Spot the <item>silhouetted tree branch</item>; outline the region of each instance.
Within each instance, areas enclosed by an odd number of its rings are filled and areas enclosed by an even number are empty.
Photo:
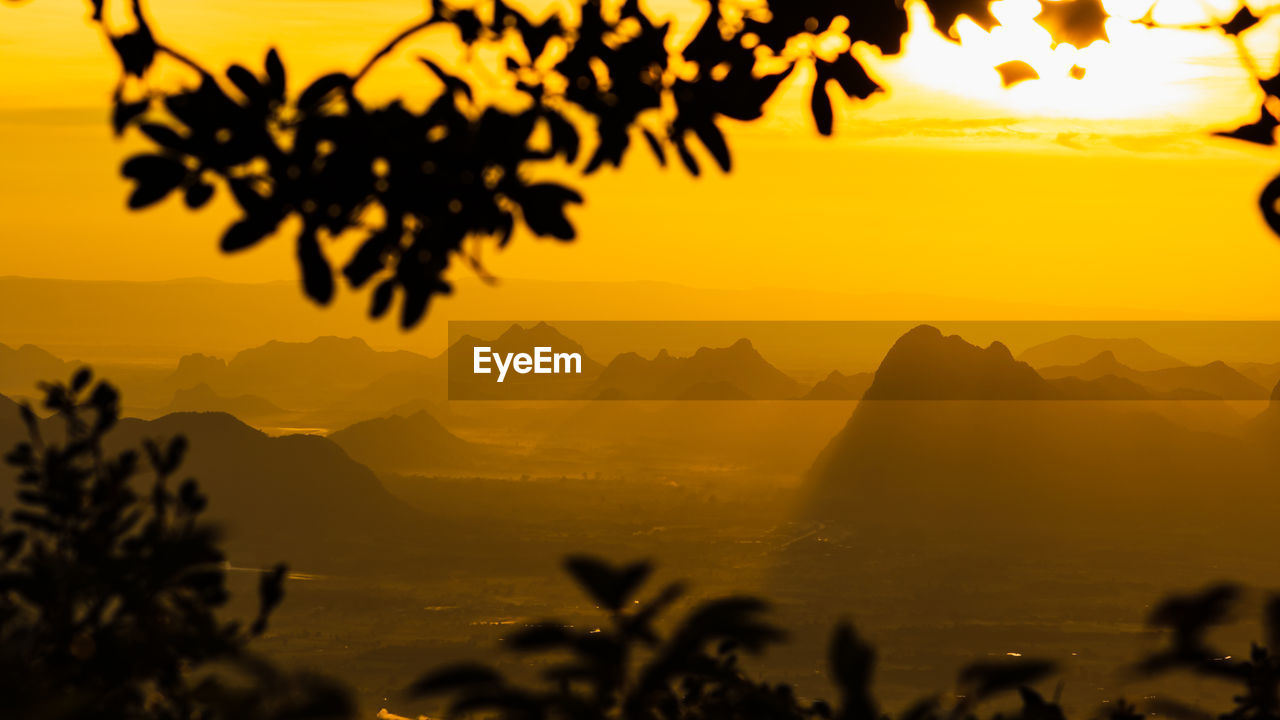
[[[803,0],[767,3],[720,0],[704,3],[706,14],[690,41],[676,47],[667,23],[658,24],[637,0],[581,0],[573,13],[552,12],[539,20],[501,0],[487,0],[462,6],[431,0],[427,17],[404,28],[353,73],[333,72],[290,94],[284,62],[274,50],[267,53],[261,74],[235,64],[220,76],[157,37],[139,0],[125,0],[133,26],[121,32],[106,22],[105,0],[90,0],[92,19],[102,27],[122,65],[112,120],[117,134],[133,126],[154,144],[154,150],[128,159],[122,172],[136,183],[128,206],[145,208],[178,191],[192,210],[205,206],[219,185],[227,187],[243,215],[223,232],[221,245],[228,253],[252,246],[290,225],[297,228],[295,240],[306,294],[323,305],[335,295],[335,266],[325,249],[330,239],[352,232],[362,237],[359,248],[337,266],[351,288],[372,287],[370,315],[380,318],[399,297],[401,324],[409,328],[422,318],[432,297],[452,291],[443,275],[456,255],[481,269],[477,247],[486,238],[503,247],[520,226],[538,236],[568,241],[576,235],[565,208],[583,201],[578,191],[564,184],[533,179],[534,171],[551,163],[591,173],[605,165],[620,166],[636,137],[664,164],[672,150],[695,176],[702,171],[694,140],[724,172],[732,168],[731,151],[721,128],[722,120],[755,121],[780,85],[800,64],[814,68],[808,108],[820,133],[834,132],[831,85],[850,98],[866,99],[880,89],[851,49],[862,43],[890,56],[901,52],[908,16],[899,0]],[[429,31],[454,40],[456,57],[418,58],[440,90],[425,110],[416,113],[400,100],[372,106],[356,92],[361,79],[408,38]],[[1062,40],[1084,44],[1106,37],[1101,0],[1048,1],[1040,22]],[[938,30],[948,34],[962,14],[988,29],[998,23],[985,0],[926,0]],[[194,85],[170,92],[145,82],[158,58],[168,57],[192,71]],[[484,66],[482,58],[497,58],[497,67]]]

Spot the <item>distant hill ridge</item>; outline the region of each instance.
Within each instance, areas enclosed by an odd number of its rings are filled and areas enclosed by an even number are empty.
[[[1129,380],[1158,394],[1173,394],[1184,399],[1218,398],[1236,400],[1262,400],[1268,397],[1270,391],[1220,360],[1199,366],[1184,365],[1145,371],[1137,370],[1120,362],[1113,351],[1107,349],[1080,365],[1044,367],[1040,369],[1041,375],[1050,379],[1070,377],[1092,380],[1108,376]]]
[[[206,383],[201,383],[192,387],[177,390],[165,411],[170,412],[224,412],[232,415],[239,419],[251,421],[288,415],[290,411],[285,410],[266,399],[256,395],[222,396],[215,391]]]
[[[1138,338],[1092,338],[1079,335],[1069,335],[1028,348],[1019,355],[1018,359],[1037,368],[1050,366],[1073,365],[1084,363],[1102,353],[1110,352],[1125,366],[1141,371],[1179,367],[1187,364],[1179,359],[1156,350],[1145,341]]]
[[[744,338],[725,348],[701,347],[688,357],[675,357],[664,349],[648,360],[634,352],[622,353],[614,358],[589,390],[588,397],[610,399],[645,400],[673,400],[682,399],[727,400],[745,399],[766,400],[796,399],[805,391],[802,385],[769,363],[756,349],[748,339]]]
[[[107,439],[109,453],[139,447],[144,439],[166,440],[181,433],[189,440],[189,449],[182,467],[182,477],[195,477],[209,498],[209,519],[225,530],[232,563],[248,567],[264,567],[286,559],[299,568],[352,572],[388,570],[404,556],[395,549],[403,547],[429,548],[429,534],[421,529],[421,515],[389,494],[371,470],[356,461],[330,439],[307,435],[269,436],[224,412],[177,412],[149,421],[132,418],[122,418]],[[7,448],[26,436],[13,403],[0,395],[0,447]],[[0,507],[8,511],[13,506],[11,474],[0,478]],[[55,438],[62,425],[53,419],[46,421],[49,434]],[[385,558],[385,567],[374,567]]]
[[[871,372],[863,372],[847,375],[837,370],[833,370],[827,377],[816,383],[802,399],[807,400],[860,400],[873,381],[875,374]]]
[[[997,341],[984,348],[971,344],[956,335],[945,336],[933,326],[921,325],[902,335],[885,356],[863,400],[1176,400],[1263,399],[1268,392],[1221,361],[1197,367],[1183,366],[1140,372],[1118,362],[1112,350],[1105,350],[1081,365],[1048,367],[1037,370],[1024,361],[1015,360],[1006,346]]]
[[[37,346],[29,344],[14,348],[0,343],[0,390],[17,393],[30,394],[38,382],[67,377],[79,363],[68,362]]]
[[[420,473],[442,468],[455,468],[464,464],[474,456],[474,447],[449,431],[427,411],[419,411],[408,416],[396,415],[362,421],[330,434],[327,438],[344,449],[355,460],[378,471]]]

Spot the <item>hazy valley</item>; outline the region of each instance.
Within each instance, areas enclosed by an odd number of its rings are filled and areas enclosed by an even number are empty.
[[[584,374],[515,390],[518,399],[451,400],[449,367],[479,339],[465,337],[438,354],[376,348],[361,339],[324,336],[303,342],[272,341],[228,353],[189,353],[165,362],[93,362],[97,371],[120,385],[128,412],[116,442],[185,434],[193,448],[183,471],[200,479],[226,536],[233,568],[253,569],[286,559],[296,575],[264,648],[283,659],[341,674],[356,685],[366,708],[396,707],[396,692],[422,668],[500,643],[505,628],[567,609],[590,610],[555,573],[561,555],[584,549],[618,559],[652,557],[666,577],[694,579],[694,598],[732,591],[758,592],[774,599],[794,642],[765,661],[773,675],[814,693],[823,688],[821,642],[832,621],[850,613],[886,653],[881,673],[888,701],[904,704],[918,687],[945,687],[956,667],[975,657],[1031,652],[1069,660],[1066,702],[1086,708],[1123,690],[1123,663],[1150,639],[1141,628],[1145,606],[1165,592],[1229,576],[1261,587],[1280,583],[1280,571],[1270,559],[1270,520],[1280,503],[1279,405],[1272,398],[1280,354],[1191,363],[1142,339],[1065,336],[1013,350],[998,342],[981,346],[923,325],[882,341],[875,364],[856,360],[788,373],[751,336],[686,350],[601,351],[552,324],[526,323],[482,339],[497,348],[551,342],[583,349]],[[31,398],[38,380],[65,377],[80,363],[29,344],[0,347],[0,391],[13,399]],[[22,431],[11,402],[0,411],[0,436],[10,445]],[[232,573],[234,583],[253,584],[253,573]]]

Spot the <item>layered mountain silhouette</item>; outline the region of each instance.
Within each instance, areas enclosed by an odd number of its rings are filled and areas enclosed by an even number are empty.
[[[1104,352],[1110,352],[1124,365],[1139,371],[1156,370],[1184,366],[1185,362],[1157,350],[1141,339],[1135,338],[1091,338],[1078,335],[1069,335],[1025,349],[1017,358],[1037,368],[1052,366],[1079,365]]]
[[[395,373],[409,371],[428,371],[437,364],[433,359],[408,351],[376,351],[360,338],[321,337],[307,343],[273,342],[237,353],[226,365],[226,388],[239,392],[262,395],[287,407],[308,408],[322,407],[332,401],[334,391],[360,390],[374,380]]]
[[[860,400],[874,378],[874,373],[865,372],[848,375],[833,370],[828,376],[814,385],[802,399],[807,400]]]
[[[372,471],[349,457],[337,444],[323,437],[304,435],[272,437],[225,413],[172,413],[151,421],[124,417],[106,439],[109,453],[138,448],[148,438],[163,444],[176,435],[186,436],[189,448],[178,479],[194,476],[209,499],[208,518],[224,531],[230,561],[238,566],[265,567],[283,560],[311,571],[356,572],[390,570],[406,559],[405,547],[421,553],[432,547],[419,513],[389,494]],[[7,450],[27,437],[14,402],[0,395],[0,446]],[[15,478],[8,468],[0,477],[0,508],[11,509]],[[59,442],[63,429],[60,421],[49,418],[40,424],[46,441]]]
[[[818,457],[810,473],[809,513],[826,519],[872,525],[887,522],[916,527],[945,527],[996,520],[1018,527],[1068,525],[1104,517],[1137,524],[1173,513],[1194,517],[1238,507],[1242,498],[1277,497],[1257,445],[1243,439],[1190,430],[1152,413],[1116,410],[1112,403],[1062,402],[1067,387],[1042,378],[1027,363],[1016,361],[999,342],[984,349],[922,325],[905,334],[885,356],[869,389],[847,424]],[[1073,385],[1096,388],[1115,377],[1070,380]]]
[[[176,391],[169,405],[165,410],[167,413],[184,412],[218,412],[230,414],[239,419],[254,423],[275,421],[290,415],[290,411],[284,410],[267,399],[254,395],[243,395],[228,397],[218,394],[206,382],[192,387]]]
[[[0,343],[0,391],[27,394],[31,393],[38,382],[69,376],[76,367],[75,363],[65,361],[43,349],[29,344],[14,348]]]
[[[1140,371],[1121,363],[1113,351],[1107,349],[1080,365],[1043,367],[1038,372],[1047,379],[1074,377],[1083,380],[1094,380],[1107,377],[1129,380],[1158,394],[1162,394],[1179,399],[1197,399],[1216,398],[1238,400],[1259,400],[1268,398],[1269,391],[1220,360],[1201,366],[1186,365],[1155,370]]]
[[[226,382],[227,362],[220,358],[201,353],[195,353],[182,356],[175,370],[166,379],[168,384],[179,389],[194,387],[198,385],[208,385]]]
[[[209,515],[224,528],[234,563],[260,565],[285,559],[306,567],[338,568],[350,561],[354,567],[386,554],[387,548],[414,539],[425,540],[418,514],[388,493],[371,470],[350,458],[337,444],[323,437],[304,435],[271,437],[224,413],[173,413],[151,421],[124,419],[109,439],[113,448],[137,447],[146,437],[163,441],[180,434],[188,437],[189,449],[182,473],[197,478],[210,499]]]
[[[331,434],[329,439],[342,448],[354,459],[379,472],[428,473],[442,469],[462,469],[479,456],[476,447],[453,434],[425,410],[406,416],[397,415],[360,422]]]
[[[985,348],[968,343],[958,335],[945,336],[933,326],[921,325],[901,336],[889,350],[861,399],[870,401],[883,400],[941,401],[945,400],[1002,401],[1210,399],[1218,396],[1204,392],[1152,390],[1128,378],[1105,372],[1063,373],[1048,378],[1025,362],[1015,359],[1004,344],[995,341]],[[1196,375],[1200,369],[1186,368]],[[1215,367],[1204,374],[1217,372]],[[1171,371],[1151,371],[1158,374]]]
[[[1280,363],[1252,362],[1232,362],[1230,366],[1252,381],[1265,388],[1274,388],[1280,381]]]
[[[644,400],[671,400],[690,399],[713,400],[778,400],[799,398],[804,392],[803,386],[772,365],[744,338],[725,348],[700,348],[691,356],[677,358],[663,349],[651,360],[631,352],[619,354],[604,370],[588,392],[588,397],[601,399]]]

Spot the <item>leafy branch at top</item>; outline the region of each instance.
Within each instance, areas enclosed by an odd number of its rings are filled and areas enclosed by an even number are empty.
[[[379,318],[398,304],[401,325],[411,327],[423,317],[432,298],[452,291],[445,274],[456,257],[481,270],[480,251],[487,239],[502,248],[521,227],[536,236],[568,241],[577,235],[566,209],[584,200],[572,186],[537,178],[558,167],[592,173],[605,166],[619,167],[637,142],[665,165],[672,154],[691,173],[699,175],[708,159],[725,172],[733,167],[723,122],[757,120],[782,83],[801,66],[812,69],[807,102],[816,127],[824,135],[835,131],[833,92],[864,100],[881,89],[852,48],[861,44],[888,56],[901,52],[908,16],[900,0],[704,0],[700,22],[688,41],[676,41],[670,23],[659,21],[637,0],[587,0],[537,17],[502,0],[478,0],[461,5],[431,0],[425,16],[405,27],[350,73],[333,72],[291,91],[284,62],[272,49],[258,72],[235,64],[218,74],[157,37],[139,0],[125,0],[129,28],[112,29],[104,0],[91,0],[92,17],[107,35],[122,67],[112,119],[117,132],[136,127],[155,148],[124,163],[124,174],[136,183],[128,204],[139,209],[178,193],[192,210],[204,207],[223,186],[242,213],[221,235],[225,251],[245,249],[285,230],[293,235],[306,293],[322,305],[333,299],[340,274],[351,288],[371,288],[370,312]],[[381,62],[421,35],[431,35],[433,53],[418,57],[429,102],[421,111],[402,100],[372,103],[360,93],[360,83]],[[1081,47],[1107,38],[1108,13],[1100,0],[1044,0],[1036,20],[1054,39]],[[924,0],[938,30],[949,36],[962,16],[989,30],[999,24],[987,0]],[[161,90],[150,78],[155,64],[166,59],[186,68],[195,82],[176,91]],[[1259,120],[1227,135],[1272,144],[1277,116],[1264,103]],[[1237,37],[1260,18],[1244,6],[1229,22],[1204,24]],[[1280,233],[1280,179],[1262,194],[1266,221]],[[335,259],[332,240],[350,234],[358,241],[349,257]],[[1269,101],[1280,81],[1258,77]]]

